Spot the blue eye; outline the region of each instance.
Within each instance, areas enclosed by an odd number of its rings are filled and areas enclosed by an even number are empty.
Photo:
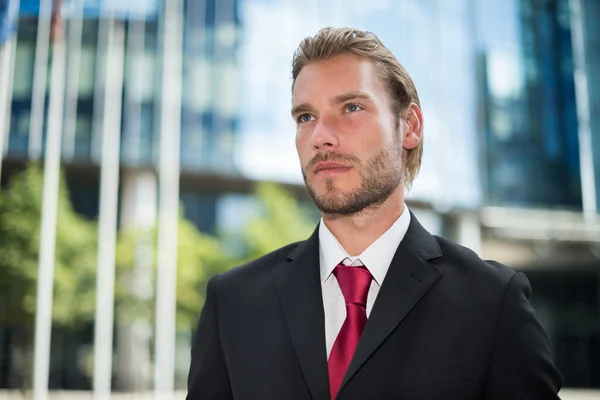
[[[361,110],[362,108],[356,104],[351,103],[346,105],[346,111],[351,112],[355,112]]]
[[[308,122],[313,119],[314,119],[312,115],[307,113],[300,115],[297,120],[298,123],[304,123]]]

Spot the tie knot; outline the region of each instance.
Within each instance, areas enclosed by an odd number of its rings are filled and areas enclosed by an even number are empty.
[[[369,288],[372,280],[372,276],[368,269],[363,266],[355,267],[338,264],[338,265],[333,272],[338,282],[345,299],[346,304],[356,304],[365,307]]]

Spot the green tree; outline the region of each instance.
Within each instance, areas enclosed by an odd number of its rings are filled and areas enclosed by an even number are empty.
[[[144,231],[132,229],[120,231],[117,248],[117,268],[115,318],[122,334],[129,337],[124,343],[117,342],[118,349],[127,342],[135,339],[138,360],[146,360],[152,352],[153,342],[148,336],[137,333],[131,329],[134,325],[141,326],[151,329],[155,326],[155,318],[156,300],[155,296],[157,257],[157,229]],[[199,232],[196,227],[180,215],[178,227],[176,310],[176,325],[177,337],[186,341],[191,339],[191,334],[197,322],[200,311],[204,303],[206,280],[217,272],[221,272],[231,267],[234,263],[225,253],[218,239],[211,235]],[[119,365],[117,381],[125,388],[143,390],[150,388],[150,378],[132,364],[132,359],[126,356]],[[180,366],[175,375],[177,386],[184,388],[188,365]],[[137,377],[131,381],[131,376]]]
[[[290,243],[308,238],[315,228],[317,218],[304,208],[290,192],[273,183],[258,183],[254,193],[257,201],[259,212],[249,220],[241,232],[218,236],[199,232],[195,226],[181,216],[179,222],[178,241],[177,290],[177,321],[178,329],[184,331],[193,328],[204,303],[205,284],[213,275],[262,256],[267,253]],[[132,287],[136,257],[145,257],[136,251],[141,243],[149,244],[152,271],[154,275],[156,266],[156,229],[146,233],[133,230],[120,232],[117,251],[117,263],[119,274],[117,286],[117,318],[125,323],[144,315],[148,320],[153,320],[154,300],[141,298],[132,291]],[[241,252],[232,248],[241,248]]]
[[[260,183],[256,185],[255,194],[260,212],[250,219],[241,232],[219,237],[197,231],[195,226],[181,216],[179,222],[178,241],[177,290],[177,328],[181,331],[188,331],[194,328],[203,305],[206,283],[215,274],[223,272],[233,267],[257,258],[275,249],[293,242],[306,239],[314,230],[317,219],[306,210],[290,192],[273,183]],[[153,322],[154,304],[154,297],[145,298],[136,294],[132,288],[134,284],[136,258],[150,257],[151,272],[154,277],[156,266],[156,229],[146,232],[132,230],[120,232],[117,250],[117,318],[121,323],[128,323],[137,318],[143,317]],[[234,245],[242,248],[241,252],[233,249]],[[140,252],[140,244],[148,249]]]
[[[23,371],[26,383],[30,369],[35,315],[43,178],[42,172],[38,166],[32,165],[14,176],[0,194],[0,324],[17,328],[16,343],[17,349],[24,359]],[[52,318],[54,324],[64,326],[92,320],[95,306],[95,274],[97,241],[95,224],[86,220],[75,213],[71,205],[64,180],[61,175],[58,199],[54,283],[54,296]]]
[[[194,327],[204,302],[205,286],[208,279],[215,274],[258,257],[289,243],[307,238],[313,230],[316,221],[289,192],[274,184],[258,184],[255,193],[261,211],[248,222],[244,230],[233,238],[243,250],[241,254],[232,251],[222,239],[199,231],[181,215],[178,228],[177,291],[177,328],[179,332],[190,332]],[[40,166],[32,165],[12,177],[6,188],[0,190],[0,324],[10,326],[18,331],[16,347],[23,359],[19,373],[28,385],[31,370],[38,264],[43,178]],[[61,175],[59,192],[56,239],[53,312],[52,319],[55,326],[72,327],[93,323],[95,309],[97,246],[97,225],[76,214],[71,205],[65,181]],[[146,232],[124,230],[119,232],[117,243],[115,303],[116,322],[126,324],[141,318],[154,323],[154,295],[156,264],[156,229]],[[146,264],[149,279],[145,296],[135,289],[140,282],[140,275],[136,275],[136,263],[140,260]]]
[[[178,224],[177,289],[177,329],[183,331],[190,331],[197,321],[198,316],[204,302],[204,290],[208,279],[215,273],[221,272],[230,268],[236,262],[227,256],[219,240],[212,235],[199,232],[196,227],[181,215]],[[135,267],[140,258],[146,258],[149,266],[148,272],[155,276],[156,270],[156,228],[150,231],[128,230],[120,232],[117,248],[117,268],[118,272],[116,292],[117,312],[117,318],[119,322],[128,323],[134,319],[142,317],[152,322],[155,306],[153,293],[149,296],[144,296],[132,290],[136,276]]]
[[[318,220],[309,210],[301,206],[298,200],[288,191],[276,184],[263,182],[256,185],[255,193],[259,206],[260,212],[249,220],[244,230],[242,238],[245,249],[245,254],[243,258],[247,261],[255,259],[290,243],[307,239],[313,231]]]

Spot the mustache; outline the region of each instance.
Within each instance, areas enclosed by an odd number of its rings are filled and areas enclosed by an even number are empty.
[[[327,153],[318,153],[306,164],[305,169],[309,170],[313,169],[316,164],[320,162],[333,162],[348,163],[354,165],[360,164],[360,160],[356,157],[351,155],[329,152]]]

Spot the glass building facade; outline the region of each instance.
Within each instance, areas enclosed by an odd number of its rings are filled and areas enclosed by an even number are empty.
[[[591,156],[593,160],[591,168],[594,174],[596,210],[600,210],[600,97],[600,56],[600,25],[598,21],[600,18],[600,2],[592,0],[581,0],[581,25],[583,33],[582,46],[583,57],[585,62],[587,89],[587,98],[589,114],[589,119],[591,146]]]
[[[255,0],[185,2],[183,17],[183,59],[181,123],[181,166],[183,171],[302,183],[294,146],[294,125],[290,117],[290,59],[300,39],[327,25],[346,25],[375,31],[411,73],[421,96],[425,119],[425,150],[422,172],[409,196],[444,207],[475,207],[490,205],[582,210],[582,193],[578,113],[574,75],[574,52],[569,1],[559,0],[510,0],[497,5],[468,0],[440,1],[433,0],[351,5]],[[122,11],[120,21],[126,34],[122,117],[121,158],[125,166],[153,167],[158,159],[159,136],[157,130],[161,70],[158,2],[149,0],[138,14]],[[101,59],[107,54],[99,2],[85,1],[80,39],[69,46],[69,66],[76,69],[77,88],[67,108],[64,133],[63,156],[67,162],[99,163],[99,123],[93,116],[100,113],[103,87]],[[35,14],[39,1],[22,0],[18,32],[7,158],[20,158],[30,153],[33,139],[29,138],[37,28]],[[594,1],[582,0],[586,69],[594,72],[598,65],[598,29],[593,22],[599,6]],[[598,182],[598,84],[597,73],[587,75],[590,116],[592,167]]]
[[[568,208],[578,210],[582,209],[581,185],[572,45],[568,1],[522,1],[513,3],[508,15],[505,6],[485,7],[480,12],[490,14],[480,19],[485,38],[481,53],[485,121],[484,136],[486,202],[493,205],[506,205],[548,208]],[[497,25],[483,22],[500,17],[512,18],[510,42]]]
[[[597,172],[600,165],[597,148],[600,137],[598,95],[600,91],[598,55],[598,24],[600,9],[597,1],[529,0],[513,0],[500,3],[475,3],[478,38],[478,58],[481,128],[481,173],[484,196],[483,204],[487,206],[564,210],[597,215],[597,200],[600,189]],[[600,288],[600,262],[579,260],[587,251],[584,246],[575,246],[570,255],[547,263],[535,262],[524,269],[533,287],[532,303],[552,341],[555,361],[564,376],[566,387],[600,388]],[[559,246],[548,239],[546,243],[536,242],[538,251],[545,246]],[[582,41],[578,39],[578,31],[583,33]]]
[[[236,51],[239,40],[239,20],[236,0],[222,1],[208,0],[204,1],[185,1],[183,13],[184,18],[182,125],[181,153],[182,169],[191,171],[206,170],[234,173],[233,152],[234,134],[238,124],[236,101]],[[131,166],[151,166],[156,163],[158,140],[156,123],[160,96],[160,53],[158,3],[154,1],[145,1],[134,9],[114,10],[116,21],[125,31],[125,51],[121,147],[121,158],[124,164]],[[72,125],[66,119],[63,146],[63,156],[67,161],[98,162],[100,156],[98,131],[93,114],[101,114],[101,101],[105,83],[101,69],[115,67],[103,65],[102,60],[112,49],[106,47],[106,22],[100,16],[108,11],[102,9],[101,2],[85,0],[79,37],[68,43],[69,79],[79,76],[73,104],[66,100],[67,117],[72,110],[75,115]],[[39,1],[24,0],[20,3],[21,15],[18,27],[10,126],[7,152],[8,158],[27,156],[32,143],[29,137],[39,6]],[[77,15],[77,1],[72,1],[63,6],[64,12],[74,20]],[[69,22],[69,34],[74,28],[75,22]],[[49,103],[47,92],[44,104]]]
[[[482,148],[484,156],[483,171],[486,205],[510,206],[583,211],[583,191],[599,193],[597,172],[600,161],[597,150],[598,134],[598,117],[597,94],[600,88],[596,75],[593,71],[598,70],[598,34],[596,21],[600,18],[597,1],[523,0],[479,7],[480,54],[481,90],[484,119]],[[578,97],[576,83],[576,58],[579,52],[583,52],[587,74],[586,92]],[[589,110],[592,149],[580,142],[581,110]],[[583,48],[579,48],[573,24],[584,32]],[[582,183],[589,171],[595,171],[596,178],[584,189]],[[581,6],[581,20],[574,16],[570,9],[578,2]],[[589,152],[590,157],[582,159],[580,155]],[[492,23],[499,20],[503,23]]]
[[[137,4],[110,5],[111,9],[104,9],[101,1],[87,0],[63,2],[67,41],[67,77],[62,154],[67,173],[87,164],[89,175],[84,185],[75,184],[70,190],[76,209],[91,218],[98,217],[97,198],[90,199],[88,193],[99,193],[99,164],[101,157],[101,119],[105,88],[105,68],[116,68],[102,62],[110,52],[120,50],[107,47],[107,16],[109,11],[114,13],[116,25],[124,30],[124,75],[121,118],[121,161],[124,168],[155,168],[158,164],[160,140],[158,128],[160,110],[161,54],[161,26],[158,1],[146,0]],[[235,138],[239,128],[236,57],[240,39],[240,24],[237,0],[184,1],[183,20],[183,55],[181,114],[181,169],[184,174],[210,173],[221,175],[238,176],[235,160]],[[35,139],[30,137],[36,55],[36,42],[40,1],[24,0],[20,2],[20,17],[18,22],[10,112],[10,122],[4,158],[18,164],[25,160],[39,158],[35,153]],[[214,230],[214,207],[205,207],[207,193],[192,193],[181,198],[187,216],[203,229]],[[50,86],[48,82],[43,100],[47,112]],[[44,149],[47,115],[42,130],[42,149]],[[46,77],[50,76],[52,61],[50,57]],[[217,195],[210,195],[214,204]]]

